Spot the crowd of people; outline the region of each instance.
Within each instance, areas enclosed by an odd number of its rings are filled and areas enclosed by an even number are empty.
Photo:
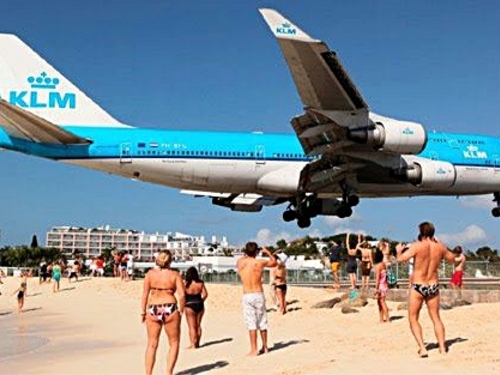
[[[455,266],[451,281],[452,288],[459,290],[463,289],[463,278],[466,260],[462,248],[458,245],[452,252],[436,238],[433,223],[425,222],[419,225],[418,240],[412,243],[398,243],[395,248],[395,256],[391,258],[389,241],[381,240],[373,247],[360,233],[355,244],[351,242],[352,234],[347,234],[344,246],[334,243],[330,250],[329,257],[334,289],[341,286],[339,272],[345,260],[351,290],[358,290],[357,277],[358,265],[361,270],[361,289],[369,293],[372,273],[374,277],[373,297],[377,300],[380,322],[390,322],[389,310],[386,301],[389,285],[389,268],[393,262],[412,262],[412,271],[409,278],[408,318],[411,331],[417,344],[419,357],[429,356],[423,341],[422,328],[419,322],[420,311],[425,302],[432,321],[440,352],[446,354],[445,329],[440,317],[439,270],[443,259]],[[200,348],[202,333],[202,321],[205,311],[205,302],[208,296],[207,288],[195,267],[190,267],[184,274],[171,268],[173,257],[167,249],[156,254],[155,267],[147,272],[144,279],[141,303],[141,319],[147,329],[147,345],[145,353],[145,366],[146,374],[152,373],[156,359],[156,354],[162,329],[167,336],[169,347],[167,358],[167,374],[172,374],[178,357],[181,331],[181,320],[184,315],[187,323],[190,344],[189,349]],[[266,301],[263,285],[264,269],[269,268],[271,300],[280,314],[287,314],[287,281],[286,256],[282,250],[272,252],[254,242],[248,242],[244,249],[244,255],[238,259],[236,266],[243,288],[242,302],[243,319],[248,331],[250,346],[249,357],[267,353],[270,349],[268,345],[268,325]],[[82,261],[78,258],[70,265],[63,261],[50,263],[42,262],[40,266],[39,283],[53,282],[54,293],[58,291],[61,278],[65,272],[69,281],[81,277]],[[133,267],[133,257],[129,254],[115,252],[112,257],[114,276],[126,280],[131,276],[130,271]],[[23,272],[20,276],[19,288],[14,291],[18,302],[18,311],[21,312],[28,289],[28,273]],[[105,263],[101,257],[95,257],[90,268],[92,276],[103,276]],[[259,337],[261,342],[260,348],[258,344]]]

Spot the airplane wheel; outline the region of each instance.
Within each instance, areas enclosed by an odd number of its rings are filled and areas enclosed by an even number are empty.
[[[350,206],[343,206],[339,208],[337,212],[337,216],[340,218],[344,218],[349,217],[351,216],[353,211],[352,210]]]
[[[292,210],[287,210],[283,212],[283,219],[285,222],[289,222],[295,220],[297,217],[297,215],[296,211]]]
[[[360,199],[359,198],[357,195],[351,195],[347,197],[346,202],[349,206],[353,207],[359,204]]]
[[[297,225],[301,228],[306,228],[310,226],[311,224],[311,219],[308,217],[299,217],[297,221]]]
[[[491,211],[493,216],[496,217],[500,217],[500,207],[496,207],[491,210],[493,211]]]

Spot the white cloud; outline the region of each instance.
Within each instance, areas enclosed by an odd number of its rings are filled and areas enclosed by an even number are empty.
[[[256,237],[252,240],[259,244],[271,246],[275,246],[278,240],[284,239],[286,242],[290,242],[299,238],[302,238],[306,236],[322,238],[323,236],[322,232],[318,229],[310,229],[309,232],[305,232],[302,230],[297,233],[291,233],[286,231],[282,231],[278,233],[273,233],[269,228],[263,228],[258,231]]]
[[[269,228],[263,228],[258,231],[255,239],[253,240],[259,244],[271,246],[275,246],[278,240],[283,239],[288,242],[296,238],[297,237],[288,232],[284,231],[277,233],[273,233]]]
[[[496,205],[492,202],[493,198],[491,195],[480,195],[478,196],[461,197],[460,200],[460,204],[464,207],[482,209],[492,209]]]
[[[354,229],[351,227],[355,226],[356,222],[360,222],[362,219],[361,215],[360,215],[355,212],[351,217],[347,218],[340,218],[336,216],[325,216],[323,219],[324,223],[330,228],[332,228],[332,233],[333,235],[341,233],[357,233],[366,234],[366,231],[358,229]]]
[[[457,233],[453,233],[441,234],[436,236],[441,240],[449,247],[453,247],[457,245],[467,246],[468,245],[476,245],[480,244],[487,239],[487,235],[485,231],[480,227],[476,225],[470,225],[463,230]]]

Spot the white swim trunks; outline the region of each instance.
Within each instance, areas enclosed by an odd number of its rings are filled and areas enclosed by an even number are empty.
[[[243,294],[242,302],[244,319],[246,325],[249,330],[267,330],[267,315],[266,310],[265,297],[263,291],[258,293],[247,293]]]

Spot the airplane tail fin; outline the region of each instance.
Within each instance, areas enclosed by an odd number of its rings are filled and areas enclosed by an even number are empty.
[[[14,105],[30,112],[53,124],[60,125],[101,126],[111,126],[118,127],[125,126],[110,115],[94,102],[20,39],[16,36],[11,34],[0,34],[0,98]]]

